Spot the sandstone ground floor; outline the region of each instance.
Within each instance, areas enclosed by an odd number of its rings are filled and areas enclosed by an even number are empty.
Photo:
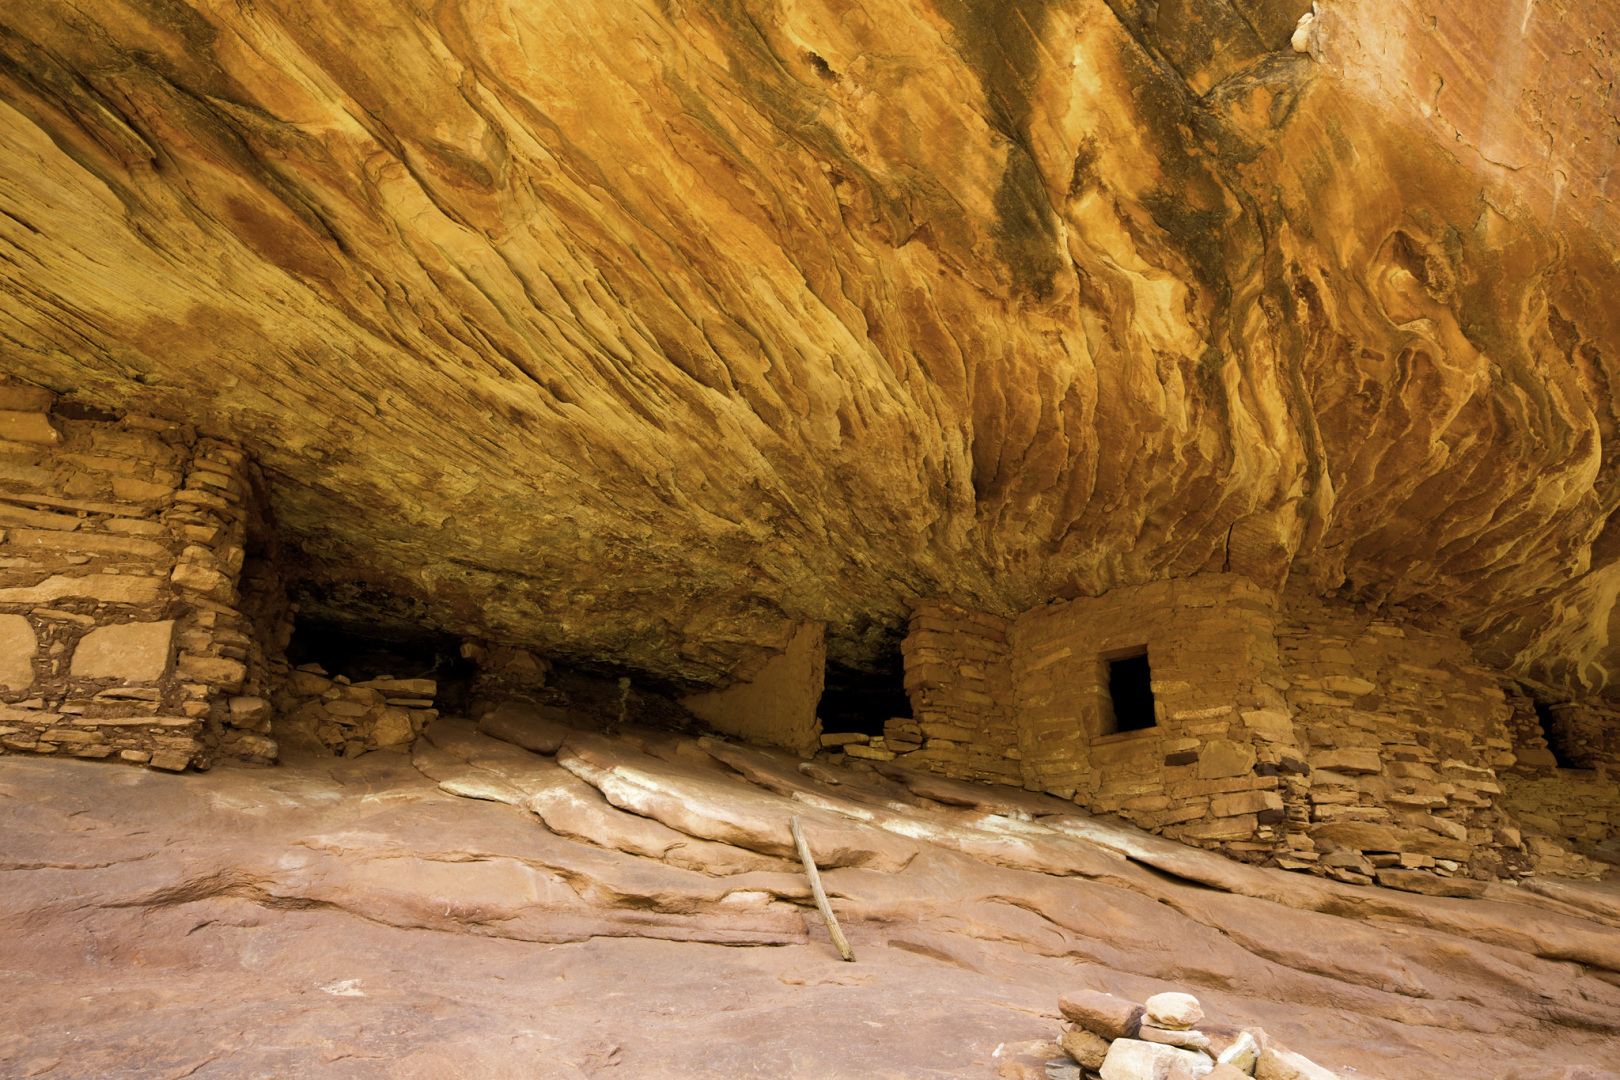
[[[977,786],[979,804],[951,807],[928,795],[966,797],[961,791],[760,751],[630,729],[615,737],[572,733],[550,754],[531,753],[443,717],[410,755],[385,751],[174,775],[54,757],[0,757],[0,1010],[0,1075],[61,1078],[452,1077],[982,1077],[1039,1078],[1059,1052],[1058,994],[1088,987],[1139,999],[1170,988],[1194,992],[1217,1023],[1255,1025],[1345,1077],[1607,1078],[1620,1046],[1620,895],[1609,883],[1494,885],[1477,901],[1417,896],[1247,866],[1098,819],[1055,813],[1061,803],[1014,789]],[[846,965],[832,952],[785,840],[788,814],[802,814],[857,960]],[[894,830],[872,824],[884,804]]]

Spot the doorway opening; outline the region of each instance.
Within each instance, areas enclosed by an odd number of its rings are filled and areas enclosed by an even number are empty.
[[[855,733],[876,737],[883,736],[886,722],[892,718],[912,719],[911,701],[904,687],[904,663],[902,654],[897,650],[893,654],[880,657],[871,669],[860,669],[833,662],[826,663],[823,693],[816,708],[824,733]]]
[[[1557,767],[1563,769],[1583,769],[1591,767],[1591,763],[1575,750],[1570,721],[1556,712],[1557,703],[1549,703],[1533,697],[1533,706],[1549,750],[1552,754]]]

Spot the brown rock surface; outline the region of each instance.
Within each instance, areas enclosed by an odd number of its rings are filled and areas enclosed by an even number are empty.
[[[16,691],[26,691],[35,679],[34,662],[38,647],[37,635],[26,619],[19,615],[0,615],[0,688]]]
[[[562,710],[520,702],[508,702],[496,707],[479,719],[478,729],[488,735],[539,754],[555,754],[571,732]]]
[[[1064,1033],[1060,1041],[1065,1052],[1081,1065],[1093,1070],[1100,1068],[1108,1050],[1108,1040],[1081,1026]]]
[[[87,634],[73,653],[71,675],[95,678],[113,678],[139,682],[156,681],[167,673],[173,649],[174,621],[165,620],[152,622],[132,622],[98,627]]]
[[[1139,1003],[1102,992],[1087,990],[1067,992],[1059,998],[1058,1008],[1065,1018],[1110,1041],[1123,1038],[1134,1038],[1141,1025],[1143,1008]]]
[[[0,757],[0,1001],[9,1019],[0,1040],[4,1074],[257,1077],[335,1068],[352,1077],[591,1076],[609,1069],[677,1077],[747,1076],[767,1053],[771,1075],[984,1077],[1017,1048],[1058,1037],[1054,986],[1094,988],[1134,1002],[1164,991],[1195,991],[1217,1034],[1257,1024],[1315,1063],[1341,1074],[1493,1080],[1513,1061],[1600,1070],[1620,1034],[1620,909],[1611,886],[1561,885],[1564,901],[1513,888],[1483,900],[1450,900],[1337,885],[1229,862],[1161,840],[1093,818],[1090,832],[1111,842],[1107,875],[1054,876],[915,840],[908,863],[831,868],[823,879],[860,959],[851,966],[835,959],[796,867],[625,813],[551,760],[441,720],[416,747],[416,768],[401,754],[299,760],[281,768],[167,776],[61,759]],[[581,741],[598,770],[652,785],[707,785],[690,824],[707,812],[806,813],[806,804],[758,786],[687,739],[636,733]],[[845,793],[880,789],[920,829],[966,829],[960,812],[829,765],[839,784],[802,781],[822,798],[815,813],[856,823],[873,805]],[[458,798],[457,778],[480,775],[499,800]],[[563,835],[544,826],[564,795],[579,807]],[[1065,837],[1076,853],[1095,841]]]
[[[1460,621],[1500,662],[1574,686],[1607,682],[1616,579],[1613,377],[1620,352],[1612,202],[1614,5],[1324,1],[1303,55],[1288,45],[1307,0],[1186,7],[1114,2],[649,5],[617,0],[552,11],[521,3],[37,1],[0,13],[0,192],[0,323],[6,371],[107,406],[135,404],[240,440],[274,476],[275,512],[312,564],[308,614],[417,623],[709,684],[783,646],[797,619],[826,622],[830,655],[857,660],[903,621],[905,598],[940,594],[991,612],[1217,566],[1272,584],[1291,566],[1320,587]],[[6,411],[13,437],[50,438],[40,413]],[[52,578],[28,603],[70,595]]]
[[[1390,888],[1436,896],[1474,897],[1483,896],[1488,888],[1485,882],[1466,879],[1447,878],[1420,870],[1383,869],[1376,872],[1376,877],[1380,885]]]

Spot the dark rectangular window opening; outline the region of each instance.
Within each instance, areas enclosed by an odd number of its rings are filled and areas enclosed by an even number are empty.
[[[1114,718],[1114,732],[1124,732],[1142,730],[1156,726],[1155,704],[1151,684],[1151,674],[1147,652],[1144,650],[1137,654],[1108,660],[1108,683]]]

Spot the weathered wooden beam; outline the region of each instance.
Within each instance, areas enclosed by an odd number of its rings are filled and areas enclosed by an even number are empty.
[[[855,956],[836,919],[821,883],[818,871],[798,817],[793,815],[790,819],[790,829],[807,876],[817,906],[825,921],[833,943],[845,961],[854,962]]]

